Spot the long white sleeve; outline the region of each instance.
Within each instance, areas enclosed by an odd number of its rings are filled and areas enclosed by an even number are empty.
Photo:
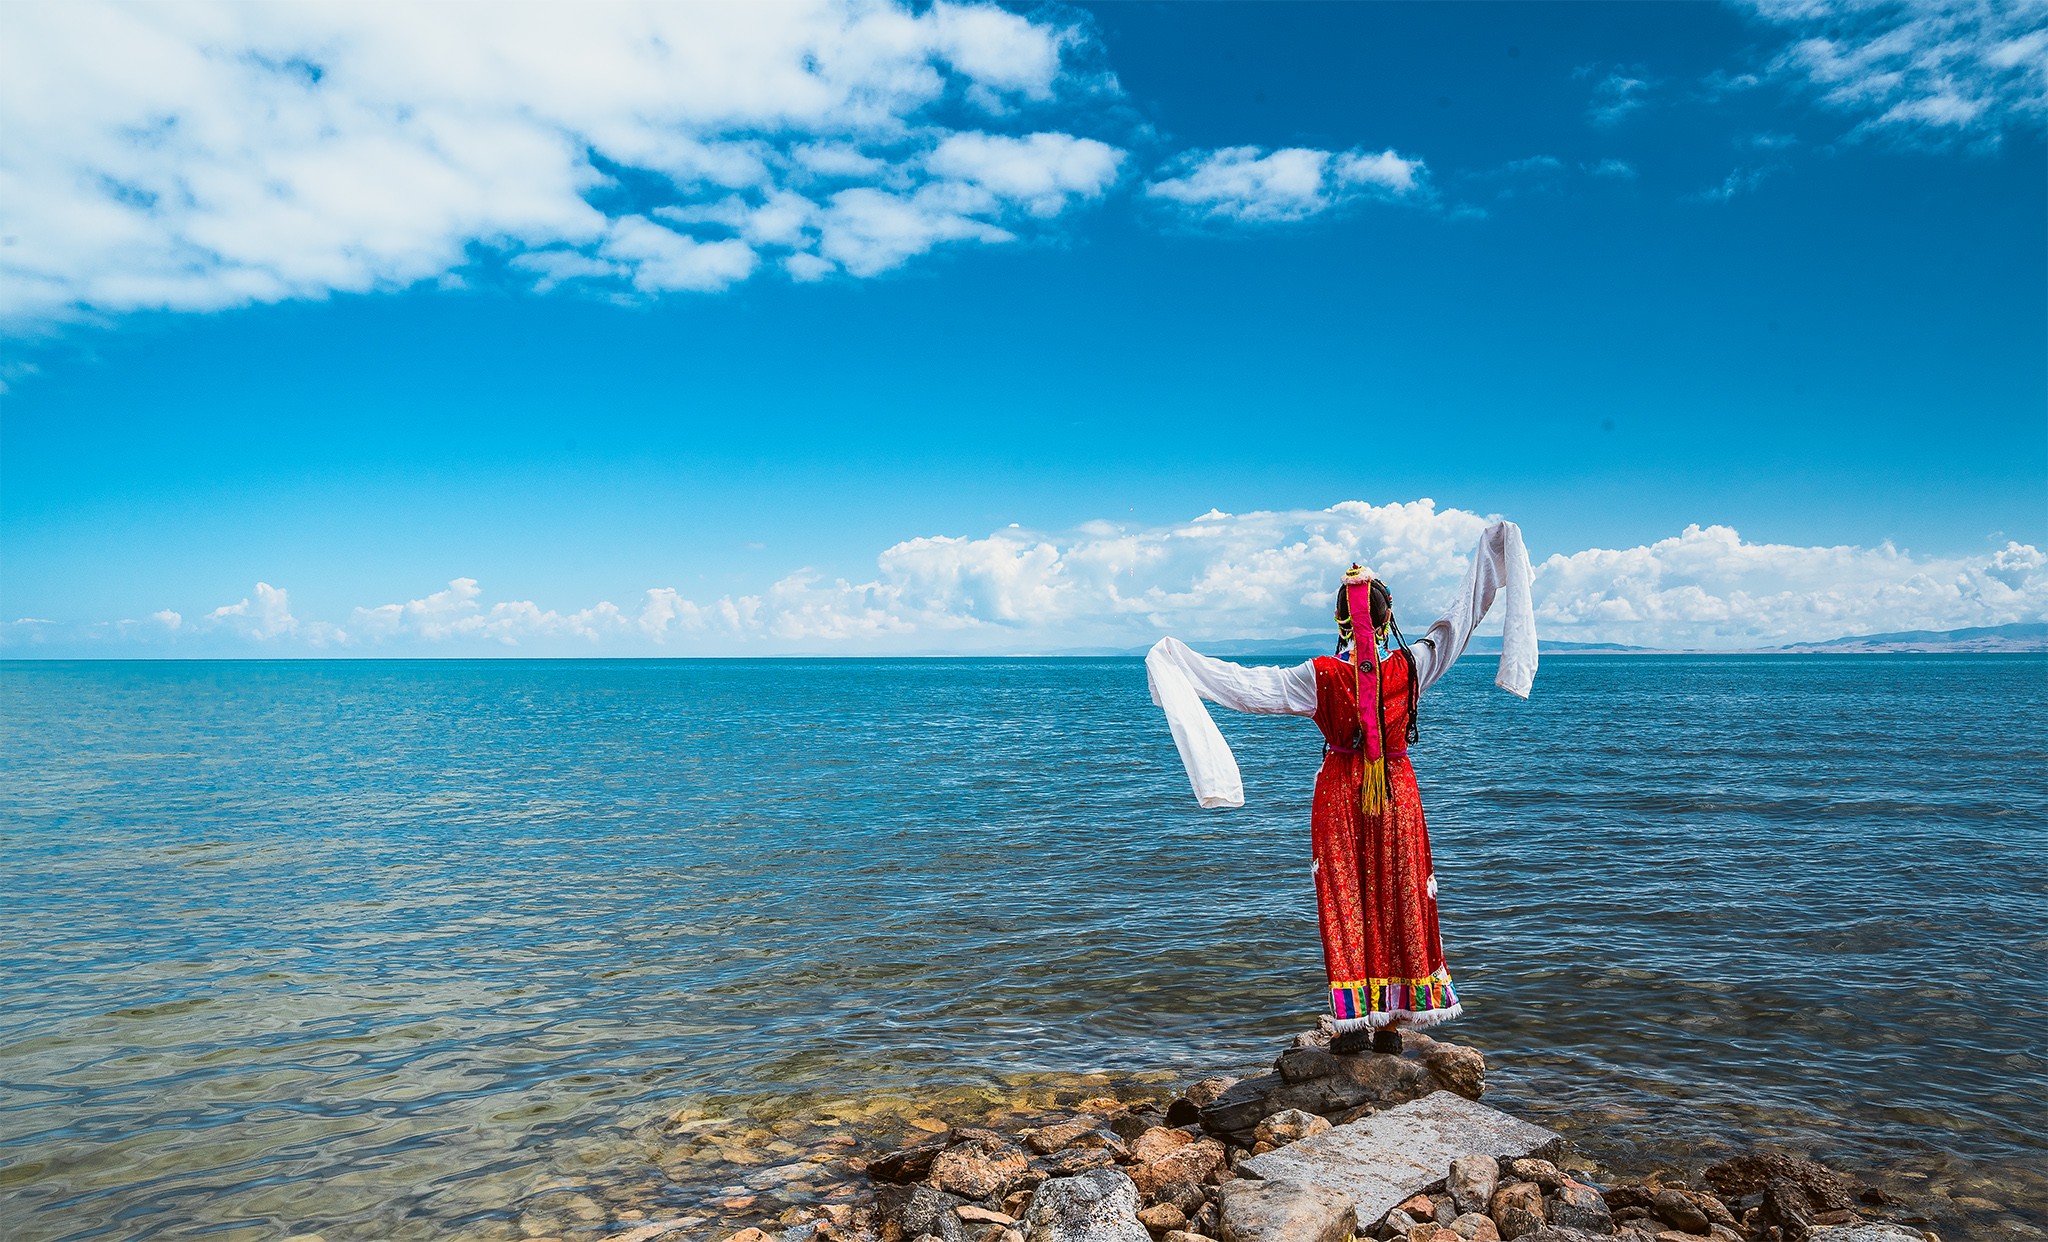
[[[1200,700],[1206,698],[1232,710],[1263,714],[1313,715],[1317,704],[1313,661],[1290,667],[1248,667],[1200,655],[1172,637],[1159,640],[1145,658],[1152,701],[1163,709],[1199,805],[1207,809],[1242,807],[1242,781],[1234,756]]]
[[[1412,644],[1419,690],[1425,690],[1461,656],[1478,626],[1498,598],[1504,617],[1502,651],[1495,684],[1522,698],[1528,697],[1539,662],[1531,596],[1533,574],[1518,525],[1504,521],[1488,526],[1451,608],[1425,631],[1428,642],[1417,641]]]

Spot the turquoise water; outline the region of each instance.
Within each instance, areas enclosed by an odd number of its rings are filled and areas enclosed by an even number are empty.
[[[0,950],[0,1224],[9,1239],[491,1236],[536,1185],[599,1184],[646,1164],[634,1127],[681,1105],[728,1109],[999,1085],[1040,1073],[1247,1066],[1313,1019],[1321,984],[1305,826],[1319,739],[1308,721],[1218,715],[1246,773],[1244,811],[1198,811],[1135,659],[927,661],[110,663],[0,665]],[[2037,1029],[2048,1000],[2048,661],[2030,657],[1553,658],[1527,704],[1495,691],[1475,657],[1426,698],[1416,760],[1436,852],[1447,949],[1469,1017],[1450,1036],[1482,1047],[1494,1065],[1491,1100],[1570,1130],[1612,1161],[1721,1150],[1743,1133],[1875,1171],[1981,1237],[2048,1233],[2048,1064]],[[683,1208],[706,1189],[673,1172],[646,1192]]]

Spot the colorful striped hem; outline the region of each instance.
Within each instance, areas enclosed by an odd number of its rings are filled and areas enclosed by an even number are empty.
[[[1339,1021],[1365,1018],[1374,1013],[1420,1013],[1457,1007],[1459,1002],[1447,970],[1440,970],[1425,979],[1386,978],[1331,983],[1330,990],[1332,1016]]]

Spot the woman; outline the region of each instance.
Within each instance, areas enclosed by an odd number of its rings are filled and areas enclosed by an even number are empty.
[[[1153,701],[1163,708],[1199,802],[1205,808],[1242,806],[1242,786],[1235,761],[1199,698],[1242,712],[1312,716],[1323,733],[1324,757],[1315,786],[1312,820],[1314,869],[1337,1052],[1400,1051],[1397,1027],[1430,1027],[1462,1013],[1440,944],[1434,877],[1423,810],[1406,750],[1416,737],[1418,700],[1457,659],[1498,595],[1506,615],[1497,685],[1526,699],[1538,663],[1528,587],[1532,576],[1518,526],[1497,521],[1487,528],[1453,606],[1411,646],[1395,624],[1392,592],[1369,572],[1354,564],[1337,593],[1338,654],[1289,667],[1246,667],[1199,655],[1175,638],[1163,638],[1146,657]],[[1367,619],[1372,640],[1356,640],[1359,618]]]

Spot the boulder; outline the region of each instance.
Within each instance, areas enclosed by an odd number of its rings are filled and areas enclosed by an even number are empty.
[[[1162,1184],[1151,1196],[1159,1203],[1172,1205],[1191,1218],[1198,1212],[1207,1200],[1208,1196],[1201,1184],[1191,1179],[1182,1179]]]
[[[1854,1224],[1820,1226],[1806,1234],[1806,1242],[1900,1242],[1907,1239],[1923,1239],[1929,1235],[1904,1225],[1888,1222],[1862,1222]]]
[[[1139,1199],[1137,1188],[1128,1176],[1114,1169],[1097,1169],[1072,1177],[1052,1178],[1038,1186],[1020,1221],[1026,1242],[1151,1242],[1149,1233],[1137,1218]]]
[[[1199,1108],[1208,1105],[1237,1083],[1238,1079],[1226,1076],[1216,1076],[1203,1079],[1189,1086],[1182,1096]]]
[[[1219,1188],[1221,1242],[1343,1242],[1353,1234],[1357,1219],[1350,1198],[1340,1192],[1311,1184],[1282,1179],[1262,1181],[1231,1181]]]
[[[937,1141],[904,1148],[869,1161],[866,1167],[867,1174],[874,1179],[888,1182],[905,1183],[923,1180],[929,1174],[936,1157],[946,1149],[945,1141]]]
[[[1485,1062],[1483,1055],[1469,1047],[1431,1040],[1422,1053],[1423,1063],[1445,1088],[1472,1100],[1480,1099],[1484,1091]]]
[[[1214,1179],[1224,1168],[1227,1152],[1215,1139],[1203,1138],[1183,1145],[1148,1163],[1136,1164],[1129,1169],[1129,1176],[1145,1196],[1154,1196],[1164,1185],[1185,1180],[1201,1183]]]
[[[1497,1160],[1489,1155],[1475,1154],[1451,1160],[1448,1172],[1447,1187],[1458,1213],[1484,1213],[1498,1184],[1500,1167]]]
[[[1138,1212],[1138,1221],[1154,1234],[1182,1230],[1188,1222],[1187,1214],[1177,1206],[1167,1203],[1157,1203]]]
[[[1153,1127],[1143,1132],[1130,1142],[1129,1148],[1130,1158],[1134,1163],[1148,1164],[1196,1141],[1193,1135],[1184,1130],[1170,1127]]]
[[[1319,1048],[1287,1049],[1276,1062],[1276,1073],[1238,1082],[1200,1110],[1200,1124],[1205,1131],[1244,1147],[1254,1146],[1256,1125],[1270,1115],[1292,1109],[1323,1116],[1336,1116],[1366,1107],[1381,1109],[1426,1096],[1441,1086],[1419,1060],[1387,1055],[1337,1056]]]
[[[1500,1233],[1490,1217],[1479,1212],[1470,1212],[1459,1215],[1450,1222],[1449,1227],[1463,1242],[1500,1242]]]
[[[1326,1118],[1296,1109],[1289,1109],[1272,1115],[1261,1121],[1256,1128],[1254,1136],[1258,1144],[1266,1145],[1270,1150],[1333,1128]]]
[[[1030,1163],[1024,1152],[994,1134],[979,1135],[939,1153],[931,1166],[930,1181],[940,1189],[967,1199],[999,1198],[1031,1172]]]
[[[1548,1160],[1525,1158],[1507,1161],[1505,1171],[1520,1180],[1536,1182],[1547,1190],[1554,1190],[1561,1183],[1562,1173]]]
[[[1429,1190],[1442,1179],[1451,1161],[1479,1153],[1499,1158],[1521,1156],[1559,1141],[1555,1134],[1449,1092],[1440,1091],[1420,1100],[1403,1104],[1238,1163],[1238,1175],[1265,1179],[1298,1181],[1335,1190],[1351,1197],[1361,1228],[1369,1228],[1403,1200]],[[1378,1056],[1373,1060],[1392,1061],[1397,1058]]]
[[[1489,1213],[1503,1239],[1511,1241],[1542,1228],[1546,1224],[1544,1199],[1539,1185],[1532,1182],[1519,1182],[1496,1190],[1489,1204]]]
[[[1115,1162],[1113,1154],[1105,1149],[1095,1148],[1069,1147],[1041,1160],[1040,1165],[1050,1176],[1073,1176],[1093,1169],[1111,1167]]]
[[[1081,1117],[1062,1123],[1021,1132],[1025,1146],[1035,1153],[1042,1155],[1054,1153],[1068,1146],[1099,1128],[1101,1123],[1097,1118]]]
[[[885,1218],[895,1223],[905,1238],[916,1238],[927,1235],[937,1236],[944,1242],[964,1242],[965,1236],[960,1218],[954,1210],[962,1203],[958,1198],[926,1184],[886,1190],[881,1199],[881,1208]]]
[[[1562,1182],[1556,1194],[1545,1198],[1545,1218],[1548,1223],[1560,1227],[1581,1229],[1597,1234],[1611,1234],[1614,1230],[1614,1223],[1608,1208],[1599,1193],[1590,1186],[1567,1177]]]
[[[1708,1216],[1685,1192],[1672,1188],[1656,1190],[1649,1207],[1655,1216],[1678,1230],[1694,1234],[1707,1234],[1710,1224]]]

